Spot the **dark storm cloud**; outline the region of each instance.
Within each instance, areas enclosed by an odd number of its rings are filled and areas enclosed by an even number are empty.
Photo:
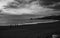
[[[60,10],[60,0],[39,0],[40,2],[41,7],[42,6],[46,6],[48,8]]]

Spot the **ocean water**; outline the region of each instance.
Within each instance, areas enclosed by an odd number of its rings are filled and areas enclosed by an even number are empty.
[[[43,23],[55,22],[59,20],[49,20],[51,19],[46,20],[42,19],[38,20],[39,19],[33,19],[33,20],[30,18],[41,18],[45,16],[35,15],[0,15],[0,24],[1,26],[8,25],[19,25],[30,24]]]

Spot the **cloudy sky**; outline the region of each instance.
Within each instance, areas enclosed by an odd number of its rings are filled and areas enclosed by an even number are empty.
[[[52,8],[56,5],[58,4],[50,5],[46,6],[48,5],[44,6],[43,6],[36,4],[39,2],[36,1],[30,4],[27,4],[23,6],[23,4],[21,8],[16,9],[10,8],[6,8],[4,9],[4,6],[8,5],[8,2],[13,2],[9,0],[2,0],[4,1],[0,2],[1,6],[0,4],[0,9],[4,10],[3,11],[0,13],[9,14],[16,15],[29,14],[37,14],[44,15],[45,14],[46,15],[48,11],[48,14],[54,14],[54,12],[57,13],[55,12],[60,12],[58,11],[52,11],[55,10],[50,8]],[[24,8],[24,6],[25,6],[25,7]]]

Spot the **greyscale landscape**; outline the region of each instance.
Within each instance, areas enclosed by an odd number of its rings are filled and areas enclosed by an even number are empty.
[[[47,16],[59,16],[60,15],[60,11],[58,9],[56,9],[60,5],[60,3],[56,3],[52,5],[48,5],[48,6],[41,6],[41,7],[38,6],[40,8],[37,8],[37,6],[36,5],[34,6],[34,10],[32,11],[32,13],[30,13],[29,9],[27,13],[19,13],[20,12],[20,8],[18,13],[11,13],[11,10],[13,12],[15,11],[16,12],[16,10],[12,10],[11,8],[9,12],[9,9],[7,9],[7,10],[3,9],[5,12],[2,12],[0,13],[0,24],[1,26],[4,26],[4,25],[14,25],[14,24],[17,24],[18,25],[19,24],[19,25],[24,25],[24,24],[49,23],[49,22],[55,22],[60,20],[53,20],[53,19],[40,19],[39,21],[38,19],[34,19],[34,18],[43,18]],[[23,12],[24,10],[22,9]],[[0,6],[1,8],[3,8]],[[7,2],[6,2],[7,3]],[[58,5],[57,4],[58,4]],[[32,5],[33,6],[33,5]],[[57,5],[57,6],[56,6]],[[36,7],[35,6],[36,6]],[[55,9],[54,9],[55,8]],[[8,10],[8,11],[7,10]],[[26,10],[25,11],[26,11]],[[32,19],[31,19],[32,18]]]

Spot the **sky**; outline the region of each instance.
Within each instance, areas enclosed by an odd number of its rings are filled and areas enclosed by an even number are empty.
[[[0,13],[7,14],[17,15],[28,14],[41,14],[39,15],[43,14],[41,15],[45,14],[46,15],[48,11],[48,14],[53,14],[53,12],[54,12],[56,11],[52,11],[54,10],[49,8],[44,8],[44,7],[37,4],[37,2],[34,2],[30,4],[26,4],[25,7],[23,6],[20,8],[16,9],[8,8],[4,9],[4,6],[8,5],[8,3],[13,1],[15,0],[9,1],[11,0],[2,0],[4,1],[0,2],[0,9],[2,9],[2,12]],[[52,13],[50,13],[51,11]]]

